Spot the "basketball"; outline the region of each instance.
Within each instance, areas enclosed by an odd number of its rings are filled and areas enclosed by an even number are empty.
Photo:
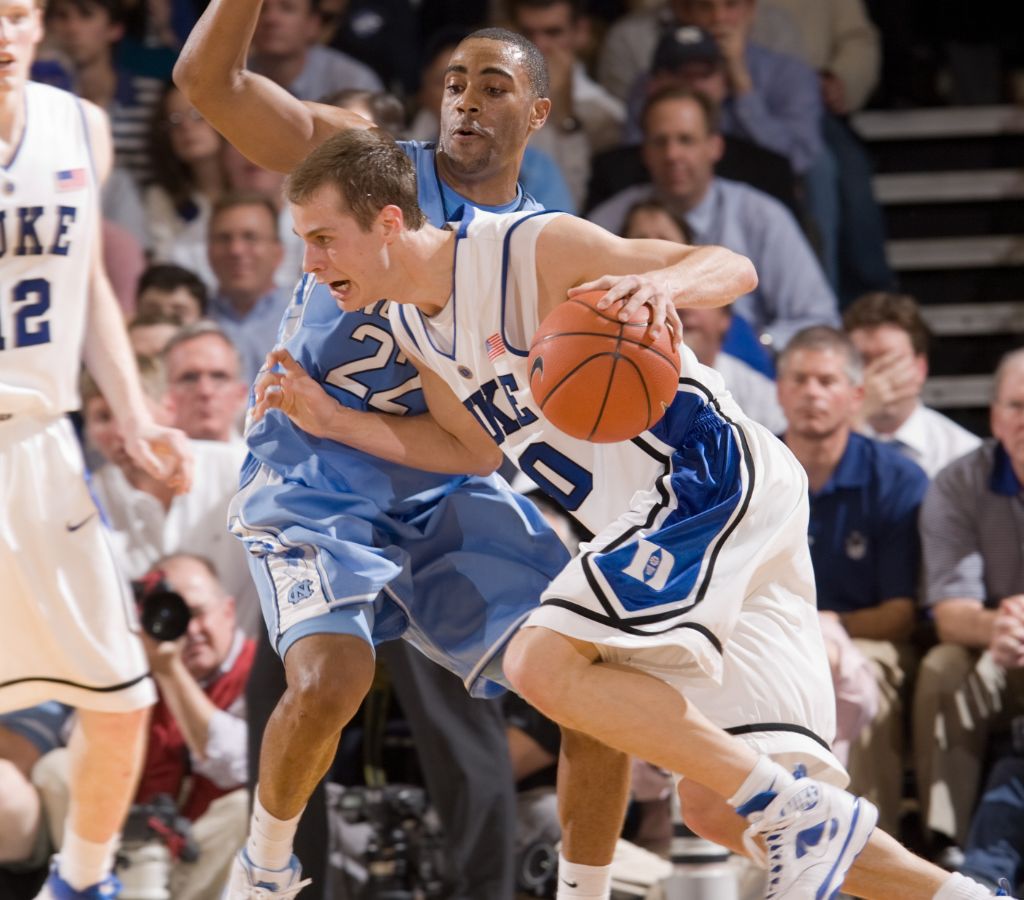
[[[618,305],[604,311],[595,308],[604,291],[593,291],[570,298],[544,319],[532,341],[528,363],[530,386],[535,400],[551,424],[573,437],[601,444],[628,440],[655,425],[674,398],[678,384],[680,360],[667,327],[654,342],[646,332],[650,309],[642,306],[628,323],[617,320]]]

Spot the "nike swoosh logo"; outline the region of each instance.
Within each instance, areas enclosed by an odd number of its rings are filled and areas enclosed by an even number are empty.
[[[568,887],[574,889],[578,887],[578,882],[572,881],[562,878],[560,881]]]
[[[537,356],[530,370],[529,378],[532,382],[534,374],[538,374],[543,378],[544,368],[543,356]]]
[[[69,532],[74,532],[78,530],[95,517],[96,513],[94,512],[81,521],[75,524],[69,523],[66,524],[66,530]]]

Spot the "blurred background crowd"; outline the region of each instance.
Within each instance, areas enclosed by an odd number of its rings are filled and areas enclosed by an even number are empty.
[[[882,826],[937,861],[989,883],[1024,880],[1024,356],[1024,217],[1024,39],[1001,3],[910,0],[264,0],[248,65],[297,97],[353,108],[400,139],[436,140],[447,56],[475,28],[500,23],[535,41],[550,67],[551,116],[527,148],[521,182],[544,206],[575,212],[624,235],[724,245],[753,259],[760,286],[729,309],[684,311],[685,339],[702,362],[719,370],[744,409],[781,436],[807,470],[811,499],[810,543],[835,684],[841,751],[856,790],[880,806]],[[131,463],[105,397],[83,377],[81,434],[124,573],[136,581],[156,572],[192,613],[183,639],[146,642],[160,692],[138,804],[144,805],[140,844],[162,833],[173,898],[215,897],[245,830],[250,762],[244,689],[262,624],[242,548],[223,524],[245,450],[240,428],[249,386],[270,347],[301,270],[302,248],[281,198],[283,176],[252,165],[211,127],[169,80],[180,47],[202,10],[189,0],[50,0],[34,77],[74,92],[108,110],[117,162],[103,197],[105,264],[125,314],[154,415],[188,433],[198,463],[192,493],[176,497]],[[0,897],[30,896],[64,821],[67,711],[54,705],[0,717]],[[388,715],[386,677],[338,764],[335,780],[349,785],[422,780],[399,710]],[[512,699],[507,706],[509,749],[524,804],[521,846],[556,832],[532,800],[551,796],[558,731]],[[666,849],[670,780],[638,761],[636,798],[626,836],[659,852]],[[582,538],[554,506],[548,509],[569,542]],[[152,812],[154,797],[173,798],[163,819]],[[448,862],[466,857],[447,834]]]

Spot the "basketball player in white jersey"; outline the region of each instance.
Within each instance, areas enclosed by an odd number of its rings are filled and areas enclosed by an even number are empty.
[[[351,444],[365,451],[430,467],[443,458],[498,466],[504,452],[597,536],[552,584],[505,656],[505,674],[526,699],[555,721],[680,774],[693,825],[770,868],[766,898],[831,898],[841,889],[866,898],[969,898],[990,896],[982,886],[924,863],[874,827],[878,811],[842,790],[847,775],[828,748],[834,734],[834,703],[816,613],[808,548],[806,484],[798,464],[770,433],[744,416],[713,371],[701,366],[685,347],[678,393],[661,422],[632,441],[598,446],[570,438],[548,424],[528,389],[527,350],[540,321],[571,293],[597,289],[629,309],[665,300],[696,306],[721,304],[726,284],[738,294],[751,289],[756,280],[749,262],[716,248],[620,239],[585,221],[551,212],[496,215],[472,210],[444,231],[423,223],[410,165],[395,145],[373,133],[347,132],[328,139],[292,172],[288,189],[297,231],[306,243],[305,264],[345,310],[360,309],[385,296],[402,304],[392,328],[407,354],[419,362],[430,414],[400,420],[363,413],[351,417]],[[304,375],[284,351],[274,351],[283,371],[266,381],[256,412],[293,403],[289,380]]]
[[[4,622],[0,642],[0,710],[8,711],[55,699],[78,708],[78,723],[71,739],[71,800],[62,849],[41,896],[49,898],[115,898],[117,881],[110,873],[115,841],[136,786],[148,708],[156,697],[135,628],[131,597],[114,567],[100,517],[85,483],[81,453],[65,413],[78,408],[77,380],[83,360],[100,385],[129,436],[130,451],[142,466],[182,491],[189,487],[191,466],[181,433],[153,425],[140,389],[121,314],[101,264],[99,190],[111,163],[111,142],[105,114],[68,93],[26,81],[34,50],[42,35],[42,9],[28,0],[0,0],[0,485],[0,606]]]

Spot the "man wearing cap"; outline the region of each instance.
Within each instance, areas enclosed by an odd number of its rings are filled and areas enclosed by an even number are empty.
[[[643,154],[652,182],[624,189],[591,211],[589,219],[618,234],[628,210],[642,200],[656,198],[674,214],[685,218],[694,235],[694,243],[717,243],[748,256],[758,269],[759,283],[755,291],[737,299],[734,310],[754,327],[763,344],[778,350],[800,329],[816,324],[838,325],[837,302],[811,249],[793,216],[781,203],[748,185],[716,177],[715,167],[724,149],[717,121],[717,108],[709,98],[681,87],[668,86],[649,97],[642,118],[644,133]]]

